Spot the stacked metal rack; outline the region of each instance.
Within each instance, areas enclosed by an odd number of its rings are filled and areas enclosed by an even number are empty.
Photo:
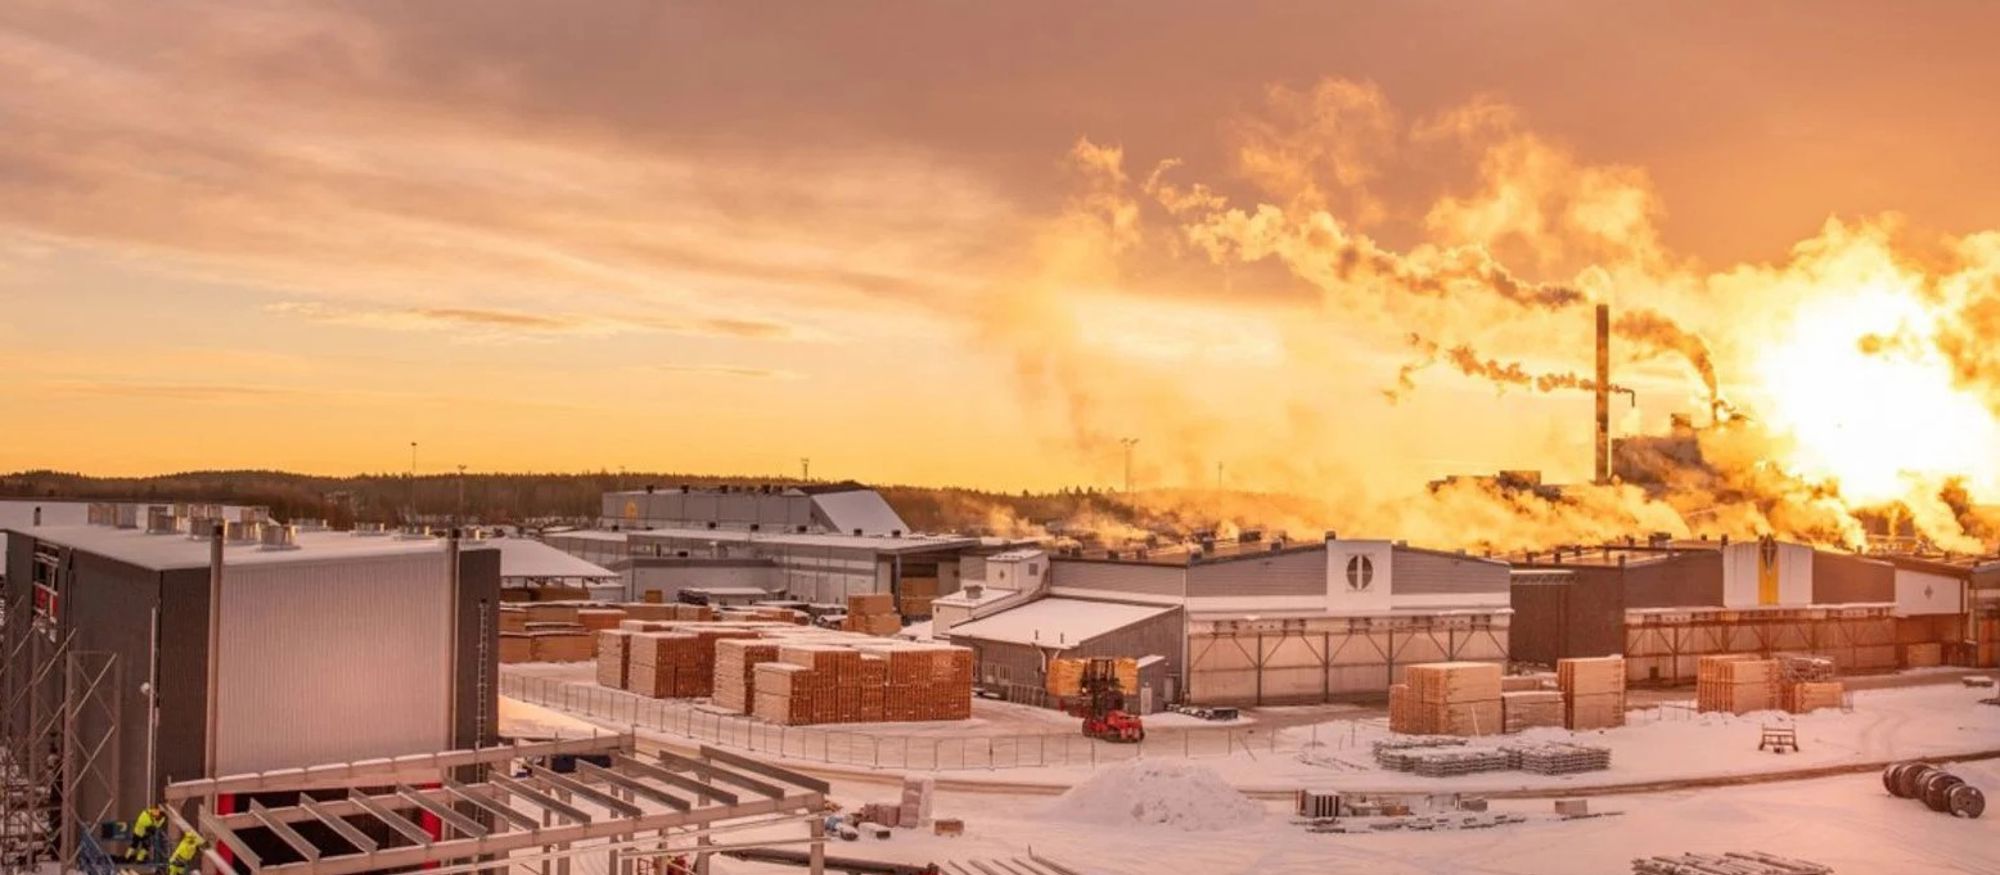
[[[1687,853],[1676,856],[1657,856],[1633,860],[1632,875],[1832,875],[1832,868],[1820,864],[1758,852],[1728,852],[1720,855]]]
[[[1556,742],[1521,742],[1505,745],[1500,748],[1509,758],[1509,768],[1541,775],[1560,775],[1609,769],[1612,751],[1604,747]]]

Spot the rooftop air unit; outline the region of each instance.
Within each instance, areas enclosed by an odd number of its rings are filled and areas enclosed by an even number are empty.
[[[300,546],[297,542],[297,527],[292,525],[269,524],[262,527],[260,546],[260,550],[271,551],[294,550]]]
[[[177,534],[179,530],[180,518],[171,512],[155,508],[149,512],[146,530],[147,534]]]
[[[434,536],[428,526],[415,526],[398,533],[397,539],[405,541],[428,540]]]
[[[258,522],[240,521],[231,521],[226,524],[225,538],[227,542],[235,544],[244,544],[260,542],[262,525]]]
[[[353,536],[362,537],[379,537],[386,536],[387,532],[385,524],[380,522],[357,522],[352,532]]]
[[[200,541],[208,540],[213,536],[214,528],[223,522],[219,517],[196,515],[189,518],[185,532],[189,540]]]

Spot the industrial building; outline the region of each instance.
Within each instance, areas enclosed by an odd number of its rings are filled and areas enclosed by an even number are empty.
[[[67,822],[87,824],[129,817],[169,782],[487,745],[496,739],[497,618],[501,552],[476,544],[423,536],[298,531],[290,526],[178,516],[154,509],[140,529],[114,525],[14,526],[8,532],[4,682],[6,757],[27,766],[22,787],[59,786]],[[9,791],[10,805],[50,804],[48,799],[18,799]]]
[[[1385,541],[1330,538],[1299,543],[1248,536],[1235,543],[1202,542],[1188,547],[1086,553],[1074,550],[1051,557],[1047,579],[996,593],[991,582],[999,556],[985,560],[987,580],[963,593],[978,598],[940,599],[934,632],[977,651],[981,678],[1031,686],[1025,669],[1050,654],[1074,648],[1076,655],[1163,656],[1167,699],[1214,705],[1297,704],[1382,695],[1408,664],[1449,660],[1504,662],[1509,658],[1509,572],[1504,562]],[[1019,558],[1004,564],[1021,573]]]
[[[706,529],[892,536],[909,533],[909,527],[878,492],[853,482],[833,484],[780,485],[659,488],[652,486],[639,490],[604,493],[599,525],[606,529]]]
[[[1974,665],[1972,607],[1977,602],[1973,566],[1839,553],[1768,539],[1734,542],[1721,539],[1575,547],[1513,556],[1514,660],[1551,666],[1558,658],[1625,655],[1630,683],[1691,683],[1699,656],[1715,653],[1811,652],[1833,658],[1842,671],[1884,670],[1943,661]],[[1993,566],[1990,585],[2000,588],[2000,565]]]
[[[935,581],[934,592],[954,592],[959,586],[959,555],[983,545],[980,538],[945,536],[818,534],[701,528],[630,531],[581,531],[544,534],[545,543],[624,576],[628,599],[641,600],[653,591],[672,602],[682,589],[705,588],[759,589],[780,597],[825,604],[844,603],[848,596],[869,593],[903,593],[906,580]]]

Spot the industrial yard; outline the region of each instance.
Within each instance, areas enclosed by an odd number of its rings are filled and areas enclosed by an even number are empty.
[[[1991,112],[2000,4],[1596,3],[755,3],[666,0],[631,3],[0,2],[0,408],[16,414],[0,434],[0,875],[1318,875],[2000,875],[2000,541],[2000,117]]]

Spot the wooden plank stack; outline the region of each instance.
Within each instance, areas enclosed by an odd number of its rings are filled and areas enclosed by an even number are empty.
[[[572,604],[557,604],[531,603],[520,606],[525,616],[525,621],[531,623],[553,623],[578,624],[578,607]]]
[[[752,714],[762,720],[782,725],[799,725],[812,722],[815,694],[810,668],[791,663],[774,661],[757,665],[754,670]]]
[[[1804,682],[1787,685],[1784,690],[1782,705],[1786,711],[1796,714],[1808,713],[1823,708],[1836,708],[1841,706],[1844,698],[1844,683],[1837,681]]]
[[[946,645],[909,645],[890,648],[884,652],[887,664],[884,709],[884,719],[892,722],[970,719],[971,705],[972,658],[970,649]]]
[[[1719,654],[1701,657],[1697,665],[1697,710],[1704,712],[1723,712],[1739,714],[1778,709],[1781,703],[1779,663],[1775,660],[1760,659],[1744,654]]]
[[[902,617],[897,613],[894,597],[887,593],[852,594],[848,598],[848,611],[842,623],[842,630],[872,635],[893,635],[902,630]]]
[[[932,615],[932,606],[939,593],[938,579],[934,577],[904,577],[901,581],[900,600],[897,607],[902,615],[908,617],[926,617]]]
[[[503,604],[499,607],[498,618],[498,628],[502,633],[511,632],[521,633],[526,631],[527,613],[524,607]]]
[[[740,713],[750,713],[755,703],[755,670],[758,665],[775,661],[778,657],[778,646],[775,642],[745,638],[715,640],[714,661],[713,700],[716,705]]]
[[[1564,725],[1573,730],[1586,730],[1623,726],[1625,721],[1625,692],[1626,666],[1622,655],[1593,658],[1559,659],[1557,663],[1557,686],[1564,696],[1565,706]]]
[[[696,635],[680,632],[643,632],[630,635],[627,640],[629,645],[627,690],[654,698],[671,698],[683,696],[682,690],[694,687],[693,681],[683,681],[681,668],[694,663],[693,652],[699,641]]]
[[[630,663],[628,642],[633,633],[615,629],[597,631],[597,648],[596,679],[599,685],[620,689],[627,689]]]
[[[1081,694],[1081,680],[1089,660],[1080,658],[1058,658],[1050,661],[1045,680],[1046,691],[1052,696],[1059,698],[1068,698]],[[1139,691],[1139,668],[1137,659],[1127,657],[1115,659],[1114,668],[1122,692],[1129,696],[1136,696]]]
[[[581,662],[591,660],[595,654],[595,643],[590,633],[577,626],[560,629],[533,630],[531,625],[531,631],[527,633],[531,646],[531,662]]]
[[[1934,667],[1942,664],[1942,645],[1936,642],[1914,643],[1905,645],[1905,664],[1910,668],[1925,667]]]
[[[577,609],[577,623],[587,630],[594,632],[609,629],[615,629],[627,616],[626,612],[620,608],[588,607]]]
[[[1558,690],[1534,690],[1502,693],[1503,732],[1514,733],[1537,727],[1562,727],[1566,725],[1566,712],[1564,695]]]
[[[1402,695],[1406,721],[1414,732],[1462,736],[1496,734],[1502,731],[1501,667],[1493,663],[1471,662],[1443,662],[1407,666],[1404,674],[1406,690]],[[1392,697],[1392,725],[1396,703]]]
[[[508,664],[532,662],[532,641],[525,632],[516,632],[502,631],[499,635],[499,652],[500,662]]]

